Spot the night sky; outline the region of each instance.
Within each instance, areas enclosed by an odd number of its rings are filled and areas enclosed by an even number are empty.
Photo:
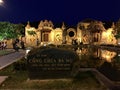
[[[87,18],[90,18],[102,21],[117,21],[120,17],[120,0],[3,0],[4,2],[4,6],[0,6],[0,21],[8,21],[14,23],[18,23],[30,21],[31,22],[36,21],[45,20],[45,19],[53,21],[53,23],[60,23],[64,21],[65,23],[72,24],[77,24],[78,22]]]

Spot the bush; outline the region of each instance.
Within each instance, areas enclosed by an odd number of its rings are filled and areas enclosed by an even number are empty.
[[[56,45],[52,44],[47,45],[50,47],[56,47]]]
[[[14,70],[24,70],[22,71],[27,70],[27,62],[25,58],[23,58],[13,64]]]

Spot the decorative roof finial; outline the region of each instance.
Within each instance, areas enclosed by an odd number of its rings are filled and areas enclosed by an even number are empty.
[[[30,25],[30,22],[28,20],[26,27],[28,28],[32,27]]]
[[[115,23],[113,21],[112,24],[111,28],[115,28]]]
[[[62,27],[63,30],[67,28],[66,27],[63,21],[61,29]]]

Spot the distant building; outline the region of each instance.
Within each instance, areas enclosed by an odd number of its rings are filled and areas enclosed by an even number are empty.
[[[25,28],[25,40],[26,38],[25,42],[27,46],[33,46],[40,45],[53,44],[57,45],[64,44],[73,44],[73,41],[76,41],[78,45],[79,44],[82,44],[80,43],[85,44],[116,44],[117,41],[116,40],[114,36],[115,32],[114,34],[114,25],[110,26],[112,27],[106,30],[104,27],[103,23],[101,21],[89,20],[88,21],[86,20],[79,22],[76,27],[66,27],[64,23],[63,23],[61,27],[59,27],[55,28],[53,23],[51,22],[53,21],[43,20],[45,21],[40,21],[39,25],[38,23],[38,27],[39,28],[31,27],[30,22],[28,22]]]

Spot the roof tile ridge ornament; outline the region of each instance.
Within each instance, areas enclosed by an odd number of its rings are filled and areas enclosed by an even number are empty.
[[[62,30],[63,30],[67,29],[66,28],[65,24],[66,23],[62,22],[62,28],[61,26]]]
[[[30,22],[28,20],[26,27],[28,28],[32,27],[30,25]]]
[[[38,26],[38,28],[42,28],[43,26],[43,20],[41,20]]]
[[[115,23],[113,21],[111,27],[112,28],[114,29],[115,27]]]

